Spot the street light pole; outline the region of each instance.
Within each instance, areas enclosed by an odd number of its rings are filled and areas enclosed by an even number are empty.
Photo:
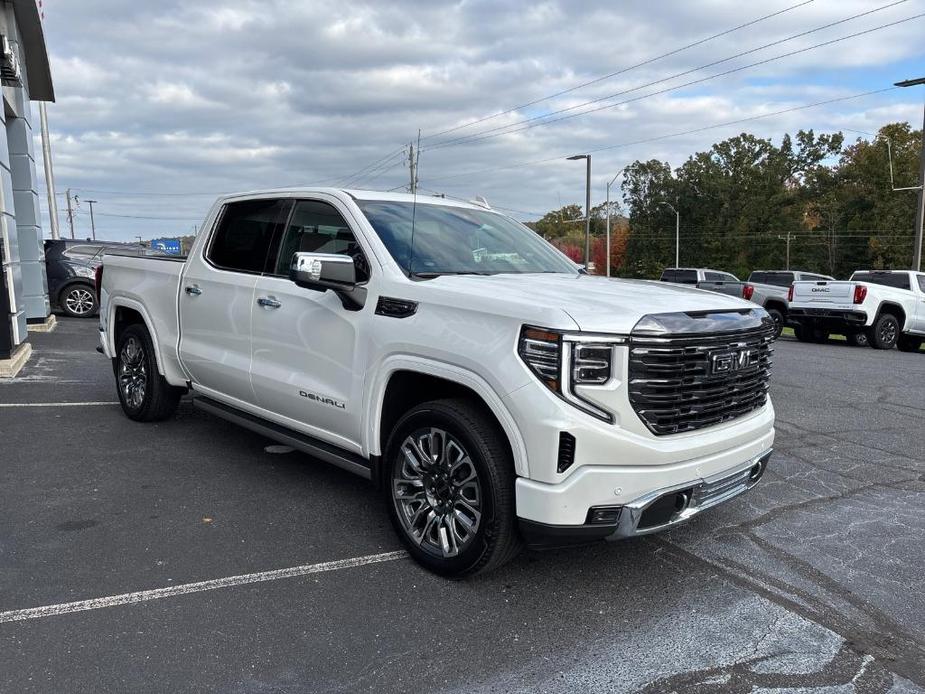
[[[658,203],[658,205],[668,207],[676,214],[676,253],[675,268],[680,267],[679,258],[679,238],[680,216],[678,211],[671,203],[664,201]]]
[[[91,223],[92,237],[94,241],[96,240],[95,229],[95,223],[93,211],[93,205],[99,201],[93,200],[88,200],[86,201],[89,205],[90,217]]]
[[[567,157],[568,160],[575,160],[586,159],[586,201],[585,212],[586,232],[584,260],[586,269],[590,272],[590,235],[591,211],[590,207],[591,203],[591,154],[584,154]]]
[[[912,270],[921,272],[921,264],[923,233],[923,223],[925,223],[925,115],[923,115],[923,130],[922,145],[920,157],[920,169],[915,226],[915,243]],[[894,83],[898,87],[910,87],[925,84],[925,77],[924,77]]]
[[[621,169],[608,183],[606,187],[606,251],[606,276],[610,277],[611,243],[611,221],[610,198],[610,191],[613,184],[623,172]]]

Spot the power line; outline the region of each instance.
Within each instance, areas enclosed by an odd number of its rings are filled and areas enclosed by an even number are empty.
[[[662,54],[561,91],[507,109],[492,115],[482,117],[474,121],[449,128],[422,138],[426,140],[473,126],[554,98],[568,94],[583,88],[645,66],[732,33],[812,3],[814,0],[805,1],[763,16]]]
[[[792,51],[676,85],[628,99],[603,105],[580,112],[555,118],[551,117],[653,86],[792,40],[908,1],[898,0],[892,4],[813,29],[694,68],[641,85],[582,103],[523,120],[518,123],[496,127],[471,135],[436,143],[427,148],[429,150],[482,141],[589,114],[642,100],[706,82],[759,66],[855,38],[923,17],[923,13]]]
[[[855,99],[896,90],[895,86],[889,87],[787,108],[772,112],[708,125],[683,131],[630,141],[593,149],[587,150],[589,154],[642,144],[646,144],[672,138],[695,134],[710,130],[754,121],[816,107]],[[484,174],[498,171],[537,165],[562,160],[567,154],[562,154],[546,158],[516,163],[433,178],[429,181],[441,181]]]
[[[202,219],[202,216],[192,217],[175,217],[155,216],[133,215],[129,215],[109,213],[101,213],[97,212],[96,215],[97,216],[132,219],[154,220],[175,221],[197,221]]]

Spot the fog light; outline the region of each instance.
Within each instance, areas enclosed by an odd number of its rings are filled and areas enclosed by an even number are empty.
[[[619,519],[622,509],[619,505],[614,507],[592,507],[588,513],[587,524],[616,524]]]

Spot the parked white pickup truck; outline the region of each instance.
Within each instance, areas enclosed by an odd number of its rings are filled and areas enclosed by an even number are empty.
[[[792,285],[789,298],[791,320],[797,324],[796,330],[798,338],[805,341],[821,341],[827,339],[830,333],[844,334],[853,344],[867,344],[878,349],[891,349],[896,345],[901,351],[918,352],[925,337],[925,273],[906,271],[872,271],[864,270],[855,272],[848,281],[798,281]]]
[[[752,271],[744,287],[742,294],[744,298],[762,306],[769,314],[777,325],[778,335],[789,322],[789,290],[793,282],[809,280],[828,280],[835,281],[833,277],[805,272],[785,270],[786,271]]]
[[[482,206],[423,196],[329,189],[297,189],[221,197],[212,208],[187,259],[106,257],[100,279],[100,348],[112,361],[124,414],[141,422],[169,418],[182,394],[190,390],[197,406],[374,481],[381,488],[392,523],[413,556],[434,571],[456,577],[495,567],[512,557],[523,542],[538,547],[638,535],[673,526],[754,486],[765,471],[774,436],[774,412],[767,395],[774,325],[763,309],[742,300],[664,283],[607,279],[589,275],[523,225]]]

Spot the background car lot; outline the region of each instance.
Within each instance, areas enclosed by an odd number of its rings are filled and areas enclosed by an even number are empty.
[[[446,582],[399,558],[358,566],[70,613],[11,621],[11,611],[399,551],[375,492],[346,473],[296,454],[267,453],[270,442],[183,405],[175,421],[143,426],[123,418],[116,401],[110,364],[94,352],[96,325],[66,318],[56,332],[33,337],[36,355],[17,379],[0,383],[0,425],[6,435],[0,468],[0,691],[305,691],[532,691],[665,691],[793,688],[798,691],[923,691],[925,684],[925,516],[925,439],[921,437],[925,392],[910,386],[925,378],[923,355],[781,341],[777,345],[772,394],[779,419],[776,452],[764,481],[749,494],[668,535],[553,553],[523,555],[512,565],[478,580]]]

